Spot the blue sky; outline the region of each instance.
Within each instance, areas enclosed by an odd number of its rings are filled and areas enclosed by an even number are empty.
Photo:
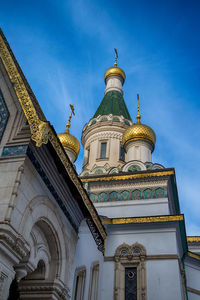
[[[199,0],[187,1],[156,1],[142,0],[138,1],[96,0],[55,1],[51,0],[19,1],[1,1],[0,20],[3,31],[48,120],[53,124],[57,132],[64,131],[69,112],[69,103],[74,104],[76,115],[72,120],[71,132],[80,140],[82,128],[87,121],[91,118],[103,97],[105,88],[103,76],[106,69],[113,65],[114,59],[114,48],[118,48],[119,58],[119,66],[123,68],[127,77],[124,87],[124,97],[131,115],[134,121],[137,106],[136,93],[140,92],[140,102],[142,121],[153,128],[157,137],[157,142],[152,161],[160,163],[167,167],[175,167],[176,173],[181,210],[185,215],[188,235],[200,235],[200,166],[200,100],[199,82],[200,74],[200,20],[199,16],[200,4]],[[80,172],[83,156],[82,148],[76,164]]]

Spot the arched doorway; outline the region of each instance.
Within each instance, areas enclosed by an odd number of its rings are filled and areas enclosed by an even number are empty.
[[[29,257],[24,261],[19,264],[27,269],[27,275],[19,281],[18,289],[20,296],[20,300],[26,300],[51,299],[61,299],[63,293],[63,299],[67,299],[64,295],[63,291],[64,289],[62,282],[59,279],[60,275],[61,263],[61,253],[60,249],[59,240],[54,229],[49,222],[44,218],[42,218],[34,224],[30,233],[30,241],[31,249]]]

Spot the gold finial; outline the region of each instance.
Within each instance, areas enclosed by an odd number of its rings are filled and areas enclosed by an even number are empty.
[[[137,121],[137,124],[140,124],[141,114],[140,116],[139,109],[139,93],[137,93],[137,100],[138,112],[136,117]]]
[[[69,133],[69,129],[71,125],[70,121],[71,123],[72,114],[75,115],[74,110],[74,106],[71,104],[70,103],[71,112],[69,117],[68,122],[66,125],[66,132]]]
[[[118,53],[116,48],[114,48],[115,54],[115,61],[114,66],[117,67],[117,65]]]

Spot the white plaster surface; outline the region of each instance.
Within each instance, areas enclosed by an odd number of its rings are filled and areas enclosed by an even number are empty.
[[[126,144],[128,145],[125,145],[126,152],[126,162],[128,162],[132,160],[138,160],[143,162],[143,163],[152,161],[151,154],[153,149],[151,145],[147,142],[141,140],[138,141],[131,141]]]
[[[112,75],[107,78],[106,85],[105,94],[110,91],[114,90],[119,91],[122,95],[123,93],[122,86],[122,82],[123,82],[121,78],[118,76],[116,76]]]
[[[182,300],[184,299],[182,291],[182,286],[180,278],[180,274],[179,265],[177,260],[154,260],[152,261],[147,261],[147,269],[146,267],[147,275],[147,290],[148,300]]]
[[[158,229],[138,229],[132,223],[127,226],[119,225],[114,225],[106,227],[108,234],[106,244],[106,249],[105,256],[113,256],[118,246],[124,243],[131,245],[137,242],[143,245],[146,249],[147,255],[168,254],[177,254],[178,252],[176,241],[176,230],[172,228],[162,229],[158,227]]]
[[[99,215],[104,216],[111,218],[135,217],[148,216],[163,215],[167,215],[169,214],[169,210],[168,199],[166,198],[161,198],[159,199],[134,200],[124,201],[118,201],[99,203],[94,203]]]
[[[91,267],[94,262],[98,262],[100,266],[99,267],[99,299],[105,299],[107,298],[102,298],[100,294],[101,292],[101,287],[100,289],[101,284],[100,281],[102,281],[103,277],[102,262],[103,264],[103,255],[97,248],[97,246],[95,242],[85,221],[82,221],[81,225],[79,229],[79,239],[76,248],[74,264],[73,269],[73,275],[77,268],[84,267],[86,268],[86,276],[85,287],[84,300],[88,300],[89,285],[90,281],[90,277]],[[75,284],[74,280],[74,276],[72,276],[71,281],[71,290],[74,290],[73,289],[72,285]]]
[[[193,263],[185,262],[185,269],[187,280],[187,286],[189,287],[200,291],[200,266],[198,266]],[[200,300],[200,295],[199,298]]]
[[[195,294],[190,292],[188,292],[188,300],[200,300],[200,295]]]

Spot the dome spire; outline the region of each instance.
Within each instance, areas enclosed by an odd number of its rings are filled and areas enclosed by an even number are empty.
[[[75,115],[74,111],[74,107],[71,103],[70,105],[71,110],[70,115],[68,121],[68,122],[66,125],[66,129],[64,133],[59,133],[58,136],[64,148],[72,163],[75,161],[78,155],[80,150],[80,146],[79,142],[76,137],[72,135],[69,133],[69,129],[71,125],[71,122],[72,114]]]
[[[141,118],[141,116],[139,112],[139,93],[137,93],[137,104],[138,110],[137,108],[138,112],[136,117],[137,121],[137,124],[141,124],[140,120]]]
[[[71,104],[70,103],[71,112],[69,117],[68,122],[66,125],[66,133],[69,133],[69,129],[71,125],[71,122],[72,114],[75,115],[74,108],[75,107]]]
[[[115,54],[115,59],[114,66],[110,67],[112,68],[107,69],[104,75],[105,84],[106,84],[105,94],[110,91],[116,90],[122,94],[123,94],[123,92],[122,87],[125,81],[126,75],[125,77],[125,72],[119,67],[118,66],[118,52],[116,48],[114,48]]]
[[[117,67],[117,65],[118,53],[116,48],[114,48],[115,54],[115,61],[114,66]]]

